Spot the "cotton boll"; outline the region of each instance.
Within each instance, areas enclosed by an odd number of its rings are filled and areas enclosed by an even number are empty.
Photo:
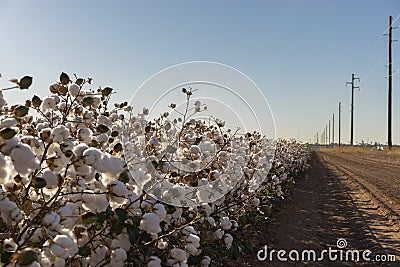
[[[93,194],[94,192],[93,191],[85,190],[82,194],[82,199],[83,207],[88,210],[95,213],[97,212],[101,212],[106,211],[107,208],[109,204],[107,198],[105,194]],[[87,192],[86,194],[84,193]]]
[[[65,267],[65,260],[64,258],[56,257],[54,261],[54,267]]]
[[[112,240],[111,246],[113,249],[120,248],[124,249],[125,251],[129,251],[130,247],[130,243],[129,236],[127,233],[120,233],[116,238]]]
[[[229,230],[231,228],[232,224],[232,223],[229,219],[228,217],[223,217],[220,222],[220,227],[224,230]]]
[[[157,248],[163,250],[165,250],[168,246],[168,242],[167,242],[163,240],[159,240],[157,243]]]
[[[83,152],[89,148],[88,145],[84,144],[85,143],[81,143],[77,145],[73,148],[73,152],[77,157],[81,157],[83,154]]]
[[[17,126],[18,125],[18,121],[14,118],[7,118],[3,120],[0,123],[0,129],[4,128],[8,128]]]
[[[198,251],[198,249],[193,244],[189,243],[187,245],[186,243],[185,249],[188,253],[194,256],[197,255]]]
[[[126,262],[127,256],[126,251],[120,248],[113,250],[111,254],[110,263],[111,266],[120,267],[118,266],[123,267],[125,264],[125,260]]]
[[[84,161],[84,163],[90,166],[94,165],[99,159],[100,161],[101,155],[102,157],[102,152],[96,148],[91,147],[91,148],[86,149],[83,153]]]
[[[110,190],[111,200],[112,200],[120,204],[122,204],[126,203],[129,192],[125,185],[125,184],[118,180],[113,180],[108,186],[109,192]]]
[[[58,184],[58,177],[52,171],[46,170],[46,172],[45,170],[41,176],[46,182],[46,188],[51,189],[57,186]]]
[[[160,219],[158,215],[154,213],[145,213],[142,218],[139,228],[140,229],[147,232],[151,234],[153,233],[156,234],[162,231],[159,224],[160,223]]]
[[[59,245],[54,243],[50,247],[51,252],[55,257],[59,257],[60,258],[65,259],[69,256],[69,252],[66,249]]]
[[[201,267],[208,267],[211,263],[211,258],[208,256],[204,256],[201,262]]]
[[[92,131],[90,129],[85,127],[86,128],[79,129],[78,132],[78,137],[79,141],[81,141],[85,143],[89,143],[90,139],[91,141]]]
[[[52,97],[47,97],[44,99],[43,100],[41,104],[41,110],[44,112],[48,110],[49,109],[55,109],[55,108],[57,104],[56,99]]]
[[[31,170],[39,168],[39,163],[35,157],[35,155],[31,150],[29,146],[24,144],[19,144],[11,151],[10,156],[14,165],[14,169],[19,173],[23,175],[27,175],[29,172],[29,170]]]
[[[99,135],[96,137],[97,142],[102,143],[104,143],[108,141],[109,137],[107,134],[104,133]]]
[[[4,249],[6,249],[8,251],[14,251],[16,250],[18,246],[15,242],[13,238],[8,238],[3,241],[3,245]]]
[[[224,240],[225,246],[229,249],[231,246],[233,241],[233,237],[229,234],[225,234],[224,236]]]
[[[69,132],[67,128],[63,125],[60,125],[58,126],[52,130],[53,141],[56,142],[61,143],[69,137]]]
[[[43,221],[49,230],[55,230],[59,229],[60,225],[59,226],[60,221],[60,217],[56,212],[52,212],[47,214],[43,217]]]
[[[161,259],[156,256],[150,256],[150,259],[148,263],[147,262],[147,267],[161,267]]]
[[[20,144],[19,143],[18,138],[14,137],[8,140],[0,140],[0,152],[5,155],[7,156],[10,155],[11,151]]]
[[[260,200],[258,198],[254,198],[251,200],[251,204],[255,207],[256,207],[260,204]]]
[[[105,246],[102,245],[98,247],[95,249],[96,250],[91,252],[91,255],[89,259],[89,266],[96,266],[102,261],[105,259],[108,248]]]
[[[181,249],[177,248],[173,248],[170,252],[170,254],[171,258],[178,262],[185,262],[187,259],[187,255],[185,251]]]
[[[98,172],[107,173],[116,176],[120,174],[120,173],[124,171],[124,164],[125,164],[123,160],[117,157],[108,155],[107,154],[102,158],[97,160],[93,165],[93,166]],[[85,154],[86,150],[84,153]]]
[[[159,203],[158,203],[154,205],[153,210],[154,210],[153,212],[159,216],[160,220],[160,221],[164,220],[165,216],[166,216],[167,212],[164,205]]]
[[[176,207],[176,210],[172,213],[172,217],[176,219],[180,218],[182,216],[183,210],[182,208],[178,207]]]
[[[214,233],[214,234],[217,239],[221,239],[223,237],[224,233],[225,232],[221,229],[217,229]]]
[[[75,97],[79,94],[80,88],[77,84],[72,84],[71,86],[70,84],[69,90],[68,90],[71,96]]]
[[[197,231],[191,226],[185,226],[182,231],[183,234],[188,235],[192,234],[196,235],[197,233]]]
[[[187,242],[193,244],[197,249],[200,245],[200,238],[198,236],[193,234],[189,234],[189,236],[187,238]]]

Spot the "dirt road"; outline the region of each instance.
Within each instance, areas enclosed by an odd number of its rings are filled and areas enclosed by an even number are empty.
[[[323,249],[337,249],[337,239],[346,239],[347,245],[340,250],[358,250],[360,254],[360,262],[338,261],[332,262],[326,254],[322,262],[307,261],[303,262],[278,262],[276,252],[273,263],[266,261],[252,262],[251,266],[400,266],[400,165],[400,156],[392,156],[383,153],[379,154],[345,153],[326,150],[315,152],[312,161],[311,167],[306,175],[298,180],[298,184],[288,198],[282,202],[273,214],[271,223],[266,226],[266,232],[258,246],[268,245],[268,251],[284,249],[288,252],[293,249],[298,251],[307,250],[316,250],[318,257]],[[397,262],[376,262],[378,260],[395,254]],[[362,259],[362,252],[368,249],[373,252],[367,257],[375,262],[369,262]]]

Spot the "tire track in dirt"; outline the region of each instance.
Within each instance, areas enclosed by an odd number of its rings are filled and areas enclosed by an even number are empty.
[[[300,251],[313,249],[318,252],[328,248],[337,249],[336,242],[339,237],[347,240],[348,245],[345,249],[356,249],[361,251],[368,249],[372,251],[372,255],[397,253],[396,244],[400,239],[396,234],[393,223],[387,213],[382,212],[379,205],[374,201],[374,197],[361,187],[356,187],[356,182],[351,179],[355,174],[347,169],[337,170],[333,165],[340,165],[344,162],[332,163],[330,156],[320,152],[315,152],[312,160],[310,169],[304,177],[300,178],[294,190],[277,208],[272,215],[272,222],[268,225],[265,236],[260,237],[260,249],[262,244],[267,245],[269,250],[276,250],[283,249],[288,252],[293,249]],[[253,262],[248,266],[399,266],[399,262],[395,263],[361,262],[334,262],[327,260],[320,262],[279,262],[276,258],[273,262]],[[346,161],[350,166],[354,162]],[[397,260],[400,260],[400,255],[398,254]]]

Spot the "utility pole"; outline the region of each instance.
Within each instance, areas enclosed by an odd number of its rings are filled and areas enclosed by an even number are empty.
[[[354,81],[356,80],[360,81],[360,79],[354,77],[354,74],[352,74],[352,81],[350,82],[346,82],[346,87],[347,85],[347,84],[351,84],[352,88],[351,101],[351,129],[350,140],[351,146],[353,146],[354,128],[354,89],[359,88],[359,86],[354,86]]]
[[[341,102],[339,102],[339,118],[338,133],[339,138],[338,142],[339,148],[341,145]]]
[[[330,147],[331,143],[331,120],[329,120],[329,124],[328,137],[328,144]]]
[[[392,16],[389,16],[389,24],[388,33],[389,37],[388,50],[388,148],[391,149],[392,147]]]
[[[316,134],[317,140],[317,144],[319,144],[319,133],[317,131],[317,136]]]
[[[325,142],[327,146],[328,144],[328,129],[326,124],[325,131]]]
[[[334,114],[333,112],[332,123],[332,146],[334,147],[335,142],[334,135],[334,130],[335,132],[334,128],[335,130],[334,123],[335,119]]]

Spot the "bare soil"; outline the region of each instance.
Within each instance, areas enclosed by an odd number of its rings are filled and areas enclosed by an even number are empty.
[[[275,254],[274,261],[257,261],[256,251],[251,255],[242,256],[237,266],[400,266],[400,154],[343,152],[335,150],[322,150],[314,152],[310,169],[298,180],[295,188],[287,198],[280,203],[272,213],[270,222],[266,224],[255,225],[255,231],[259,238],[254,247],[260,249],[265,245],[269,246],[267,251],[284,249],[288,252],[293,249],[300,251],[313,249],[318,252],[329,248],[338,249],[336,242],[343,237],[347,242],[347,246],[343,250],[371,250],[372,254],[368,257],[372,259],[377,255],[395,255],[397,262],[365,262],[361,258],[359,262],[345,261],[329,261],[327,255],[323,262],[279,262]]]

